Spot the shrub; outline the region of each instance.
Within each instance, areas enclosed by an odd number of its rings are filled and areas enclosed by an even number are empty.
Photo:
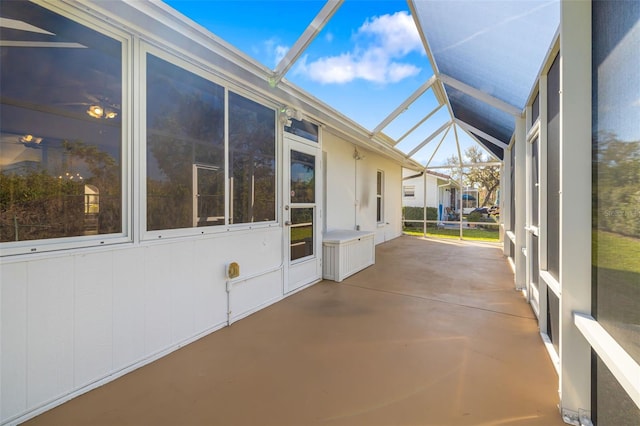
[[[422,221],[424,218],[424,211],[422,207],[403,207],[403,220],[417,220]],[[427,207],[427,220],[438,220],[437,208],[433,207]],[[422,226],[422,224],[415,222],[406,222],[405,227],[414,227]]]

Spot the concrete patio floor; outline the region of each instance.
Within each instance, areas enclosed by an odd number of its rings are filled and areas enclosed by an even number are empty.
[[[340,283],[324,281],[191,344],[163,358],[39,416],[26,423],[32,425],[540,425],[563,425],[557,407],[558,379],[538,332],[536,319],[521,293],[514,290],[512,273],[500,250],[490,245],[430,240],[405,236],[377,246],[376,264]]]

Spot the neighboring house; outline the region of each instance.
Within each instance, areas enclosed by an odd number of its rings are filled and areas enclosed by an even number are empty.
[[[426,192],[426,206],[431,207],[438,208],[438,219],[441,220],[442,216],[448,208],[458,212],[460,204],[458,184],[448,175],[432,171],[426,171],[426,181],[427,185]],[[402,194],[402,203],[403,207],[424,207],[425,193],[424,189],[425,177],[423,173],[417,173],[411,170],[403,169]]]

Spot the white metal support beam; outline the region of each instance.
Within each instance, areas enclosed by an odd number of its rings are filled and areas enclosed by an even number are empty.
[[[435,131],[422,142],[417,146],[410,152],[407,155],[407,157],[411,157],[426,145],[430,142],[439,134],[447,128],[452,125],[451,121],[445,123],[439,128]]]
[[[467,163],[461,164],[462,168],[472,168],[490,166],[494,166],[499,167],[503,164],[500,162],[486,162],[482,163]],[[429,166],[428,169],[431,170],[435,170],[450,169],[460,167],[457,165],[443,165],[439,166]]]
[[[514,166],[515,178],[514,186],[512,189],[515,196],[515,210],[510,213],[515,216],[515,229],[511,229],[515,236],[515,251],[513,255],[513,259],[515,264],[515,285],[517,290],[527,290],[526,273],[526,235],[525,231],[526,221],[526,193],[527,189],[526,184],[526,132],[525,117],[516,118],[515,133],[515,141],[512,149],[515,149],[515,162]]]
[[[519,117],[522,115],[522,111],[517,107],[494,97],[482,91],[457,80],[444,74],[439,74],[438,77],[443,83],[498,109],[515,117]]]
[[[379,124],[373,131],[373,135],[377,134],[383,129],[392,121],[403,112],[418,98],[436,82],[436,77],[432,76],[400,105]]]
[[[477,135],[483,138],[497,146],[505,150],[508,146],[507,144],[475,127],[459,119],[455,119],[455,123],[461,127],[464,130],[473,134],[469,136]]]
[[[506,232],[510,223],[510,202],[506,202],[511,199],[511,191],[512,191],[510,179],[511,155],[510,151],[508,149],[504,151],[504,161],[500,173],[500,177],[501,181],[500,186],[501,190],[500,191],[499,215],[501,224],[500,226],[500,230],[502,238],[502,244],[503,254],[507,257],[511,256],[510,249],[510,243],[511,241]]]
[[[426,171],[429,167],[431,162],[435,156],[446,137],[451,128],[451,126],[450,125],[444,133],[441,139],[436,148],[429,159],[426,164],[425,169]]]
[[[458,152],[459,160],[459,165],[461,169],[464,162],[461,151],[459,139],[456,126],[454,125],[453,124],[457,151]],[[462,175],[462,170],[460,170],[460,175]]]
[[[426,121],[430,118],[441,109],[444,105],[445,104],[440,104],[438,107],[433,110],[423,118],[404,134],[399,138],[396,140],[394,146],[398,144],[399,143],[410,134]]]
[[[335,13],[345,0],[328,0],[324,6],[287,53],[277,65],[269,82],[272,87],[277,86],[280,81],[304,51],[315,38]]]
[[[586,339],[602,361],[606,364],[608,368],[638,407],[640,407],[640,366],[608,332],[590,315],[574,312],[573,316],[575,325]]]

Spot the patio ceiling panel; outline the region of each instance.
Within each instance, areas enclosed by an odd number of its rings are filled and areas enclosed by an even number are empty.
[[[504,159],[504,151],[502,147],[497,146],[490,142],[486,139],[472,132],[470,132],[475,139],[487,150],[493,154],[498,159]]]
[[[503,143],[508,144],[515,129],[515,120],[510,114],[489,105],[457,90],[449,86],[444,85],[448,95],[453,114],[457,118],[461,121],[470,125],[494,137]]]
[[[518,108],[523,109],[532,86],[559,24],[559,2],[555,0],[517,1],[476,1],[413,1],[417,15],[435,61],[440,72]]]
[[[477,132],[472,132],[473,137],[502,160],[504,146],[492,139],[508,144],[515,127],[514,117],[524,109],[543,62],[556,35],[559,23],[559,0],[499,1],[470,0],[450,1],[437,0],[431,1],[409,0],[410,5],[436,74],[445,90],[454,118],[475,128]]]

